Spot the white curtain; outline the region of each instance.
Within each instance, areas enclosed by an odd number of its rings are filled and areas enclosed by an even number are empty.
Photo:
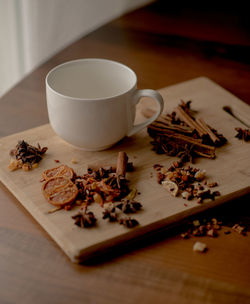
[[[0,0],[0,97],[26,74],[60,50],[77,39],[124,13],[128,11],[152,1],[148,0]]]

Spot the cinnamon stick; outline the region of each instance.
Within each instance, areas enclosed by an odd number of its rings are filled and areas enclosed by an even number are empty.
[[[194,147],[193,149],[196,154],[209,158],[215,158],[215,147],[203,144],[199,142],[200,141],[186,136],[184,135],[179,134],[177,137],[173,137],[175,140],[175,142],[179,143],[183,146],[186,144],[190,144],[194,145]]]
[[[202,139],[198,138],[194,138],[183,134],[178,133],[173,130],[170,130],[166,128],[155,126],[151,124],[148,128],[149,134],[154,133],[154,135],[164,136],[178,139],[178,138],[190,143],[202,143]]]
[[[201,137],[204,135],[207,135],[206,129],[205,131],[203,127],[202,127],[187,113],[183,110],[181,106],[177,106],[179,107],[175,108],[175,111],[179,118],[187,124],[191,129],[196,130]]]
[[[206,130],[206,131],[210,138],[214,143],[219,143],[220,141],[219,139],[213,132],[205,122],[202,118],[198,118],[197,120],[196,118],[196,122],[205,130]]]
[[[122,151],[121,150],[118,154],[117,162],[116,175],[118,177],[125,177],[126,173],[127,164],[128,160],[128,157],[126,153]]]
[[[157,120],[151,124],[150,127],[151,128],[160,132],[166,130],[170,130],[175,131],[179,133],[190,135],[191,135],[193,131],[192,132],[191,128],[184,126],[171,124],[171,123],[168,124],[159,120]]]

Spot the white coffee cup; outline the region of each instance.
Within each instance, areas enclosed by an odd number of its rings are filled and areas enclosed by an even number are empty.
[[[92,59],[81,59],[67,62],[53,68],[46,77],[46,88],[47,104],[50,123],[56,134],[67,142],[75,146],[88,151],[96,151],[106,149],[113,145],[126,136],[131,136],[154,121],[161,114],[163,107],[163,100],[160,94],[156,91],[147,89],[143,90],[137,90],[137,78],[135,73],[128,67],[120,63],[111,60],[90,58]],[[155,115],[141,124],[134,125],[135,113],[135,107],[141,97],[153,97],[158,103],[158,109]]]

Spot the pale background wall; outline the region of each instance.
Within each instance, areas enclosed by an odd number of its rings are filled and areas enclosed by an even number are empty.
[[[147,0],[0,0],[0,96],[2,95],[24,76],[54,54],[74,41],[115,18],[129,11],[153,1]]]

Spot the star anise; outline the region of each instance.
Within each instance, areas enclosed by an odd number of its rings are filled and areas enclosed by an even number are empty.
[[[85,207],[84,210],[80,210],[76,215],[72,216],[72,219],[76,220],[74,224],[82,228],[86,228],[94,226],[96,222],[96,219],[93,213],[94,212],[87,212],[87,210]]]
[[[138,202],[129,200],[123,200],[122,202],[117,205],[117,209],[118,208],[124,213],[134,213],[141,209],[142,208],[142,204]]]
[[[116,206],[113,205],[113,204],[107,208],[106,207],[103,213],[103,219],[109,219],[110,222],[113,222],[118,221],[118,217],[119,215],[117,211],[118,211],[116,207]]]
[[[126,226],[128,228],[132,228],[138,225],[139,224],[137,220],[129,217],[124,217],[120,219],[119,222],[122,225]]]
[[[250,131],[249,129],[235,128],[235,129],[237,132],[238,133],[234,136],[236,137],[243,140],[247,142],[248,141],[250,141]]]
[[[182,162],[189,162],[193,163],[193,159],[194,155],[195,154],[193,150],[194,146],[192,145],[187,145],[187,143],[184,147],[184,150],[181,150],[176,156],[180,158]]]

